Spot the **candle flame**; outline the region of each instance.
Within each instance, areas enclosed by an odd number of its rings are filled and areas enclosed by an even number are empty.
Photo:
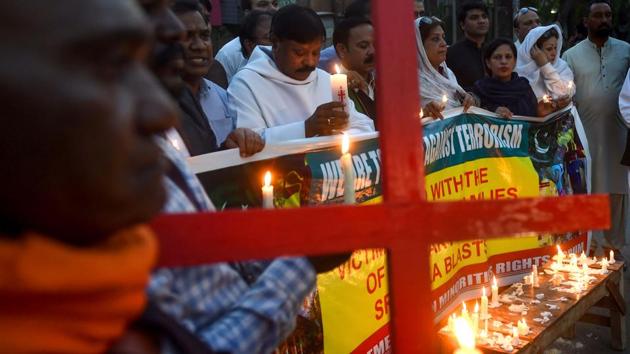
[[[423,112],[421,107],[419,114],[419,118],[421,118],[422,120],[423,116]]]
[[[477,313],[479,312],[479,306],[477,301],[476,301],[474,309],[474,312]]]
[[[461,349],[471,350],[475,349],[475,340],[473,331],[470,325],[469,321],[463,318],[457,318],[455,321],[455,332],[457,340]]]
[[[337,74],[340,74],[340,69],[338,65],[336,63],[335,65],[335,69]]]
[[[483,286],[482,291],[482,296],[486,296],[486,293],[485,286]]]
[[[574,83],[572,82],[574,81],[569,81],[568,85],[568,89],[571,89],[572,88]]]
[[[559,245],[557,245],[557,250],[559,255],[563,254],[563,253]]]
[[[466,303],[464,301],[462,304],[462,313],[466,313],[467,311]]]
[[[516,327],[512,327],[512,336],[513,338],[517,338],[519,337],[518,328]]]
[[[271,182],[271,177],[272,179],[271,172],[269,171],[267,171],[264,176],[264,184],[266,187],[270,186]]]
[[[169,139],[171,144],[175,149],[179,151],[181,149],[179,145],[179,142],[175,139]]]
[[[551,99],[549,95],[544,95],[543,98],[543,102],[546,103],[550,103]]]
[[[497,283],[496,276],[493,276],[493,286],[496,287],[497,287]]]
[[[448,99],[446,94],[443,94],[442,98],[442,102],[445,103],[447,103]]]
[[[348,153],[349,149],[350,141],[349,143],[349,138],[348,134],[344,133],[343,132],[342,143],[342,154],[344,154]]]

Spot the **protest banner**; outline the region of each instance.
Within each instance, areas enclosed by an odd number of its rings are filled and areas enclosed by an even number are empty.
[[[527,118],[504,120],[489,112],[473,109],[470,113],[452,112],[444,119],[424,126],[423,139],[425,159],[425,188],[427,200],[437,202],[453,200],[499,199],[586,193],[588,189],[588,162],[583,131],[570,108],[544,119]],[[274,174],[274,206],[281,208],[343,203],[343,179],[339,159],[341,138],[337,136],[293,141],[270,147],[251,158],[241,159],[235,151],[226,151],[192,158],[190,162],[211,199],[219,209],[257,207],[261,206],[261,188],[263,175],[268,169]],[[331,272],[318,275],[317,290],[306,302],[296,330],[279,352],[302,353],[386,353],[391,351],[388,325],[389,319],[386,251],[378,250],[356,250],[349,261]],[[588,236],[583,233],[559,235],[525,235],[487,240],[473,240],[434,245],[431,249],[431,263],[427,269],[431,274],[434,317],[436,323],[463,301],[480,295],[482,285],[487,287],[494,274],[501,286],[521,280],[535,264],[539,266],[555,252],[555,245],[559,244],[567,251],[579,252],[588,248]],[[351,151],[355,174],[355,200],[357,204],[378,203],[381,199],[382,175],[377,133],[353,137]],[[327,221],[313,221],[312,227]]]

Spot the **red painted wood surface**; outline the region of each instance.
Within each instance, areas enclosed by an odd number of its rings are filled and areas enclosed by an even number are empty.
[[[390,285],[394,347],[397,353],[427,353],[435,350],[436,336],[431,319],[433,314],[431,309],[428,248],[431,243],[452,241],[479,237],[486,238],[529,232],[561,232],[609,228],[609,209],[607,195],[492,201],[428,203],[422,200],[424,194],[421,135],[418,113],[418,95],[415,46],[411,2],[407,0],[372,1],[372,10],[376,30],[378,79],[377,84],[378,116],[383,165],[384,201],[381,205],[356,207],[334,206],[279,210],[255,210],[161,216],[152,223],[162,247],[158,266],[179,266],[247,259],[262,259],[285,255],[332,253],[364,248],[383,247],[390,251]]]

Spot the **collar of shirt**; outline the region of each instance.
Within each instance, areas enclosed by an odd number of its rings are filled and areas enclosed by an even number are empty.
[[[367,92],[363,92],[368,95],[370,99],[374,100],[375,92],[375,78],[374,71],[373,71],[368,74],[367,84],[368,90]],[[345,74],[349,71],[344,65],[340,63],[339,65],[340,67],[340,73]]]

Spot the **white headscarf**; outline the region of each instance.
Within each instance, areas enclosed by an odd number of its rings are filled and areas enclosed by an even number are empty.
[[[418,69],[418,80],[420,87],[420,103],[422,107],[432,101],[441,102],[443,95],[446,95],[448,99],[445,109],[450,109],[462,106],[458,98],[457,91],[462,95],[466,92],[458,83],[454,73],[447,67],[445,62],[441,63],[440,66],[446,75],[446,77],[438,72],[431,64],[426,54],[420,32],[419,27],[421,17],[414,21],[415,27],[417,51]]]
[[[518,49],[517,58],[517,62],[515,70],[519,76],[527,78],[532,88],[538,99],[547,94],[550,94],[556,97],[574,93],[575,85],[573,85],[572,89],[568,89],[568,83],[574,79],[573,73],[566,62],[560,58],[560,52],[562,48],[563,41],[561,29],[557,24],[546,26],[540,26],[533,29],[526,36],[522,44]],[[558,37],[557,48],[558,54],[553,62],[550,63],[555,71],[559,76],[561,82],[556,82],[549,87],[545,82],[541,69],[531,56],[531,50],[541,36],[546,32],[553,28],[558,32]]]

